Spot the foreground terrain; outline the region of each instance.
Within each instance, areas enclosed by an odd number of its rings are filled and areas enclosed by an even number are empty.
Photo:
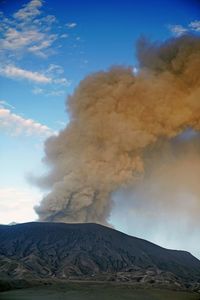
[[[177,300],[200,300],[200,295],[194,293],[190,293],[182,291],[173,291],[157,289],[139,289],[129,285],[112,284],[80,283],[70,283],[63,285],[56,285],[45,287],[39,287],[24,289],[10,291],[1,293],[0,298],[2,300],[81,300],[127,300],[131,299],[136,300],[166,300],[170,299]]]
[[[200,292],[200,261],[189,253],[185,251],[173,250],[165,249],[145,240],[129,236],[113,229],[97,224],[75,224],[53,223],[42,223],[36,222],[15,225],[11,226],[3,225],[0,226],[0,291],[8,290],[16,287],[16,281],[19,280],[26,282],[24,287],[31,287],[29,283],[42,281],[53,282],[63,281],[66,282],[74,281],[85,282],[100,282],[127,283],[135,287],[139,285],[142,289],[147,287],[156,288],[165,288],[173,290],[186,290],[194,292]],[[23,291],[12,292],[15,293],[23,293]],[[15,281],[14,285],[9,283]]]

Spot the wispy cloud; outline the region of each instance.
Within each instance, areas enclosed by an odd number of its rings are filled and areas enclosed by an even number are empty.
[[[15,80],[27,80],[36,84],[48,84],[48,92],[39,86],[36,86],[32,91],[36,94],[47,94],[61,95],[60,87],[66,87],[70,85],[70,81],[64,76],[62,67],[57,65],[49,65],[46,69],[38,71],[24,68],[19,65],[19,61],[27,55],[32,55],[41,58],[47,58],[50,54],[55,53],[55,47],[52,47],[58,39],[67,37],[66,32],[58,33],[53,26],[58,22],[55,16],[51,15],[44,15],[42,11],[43,0],[32,0],[26,4],[9,18],[6,18],[1,12],[0,19],[1,17],[0,30],[0,60],[1,64],[0,71],[0,75]],[[69,23],[73,28],[74,24]]]
[[[43,74],[36,72],[34,72],[19,68],[13,65],[7,65],[7,66],[0,68],[0,75],[10,78],[15,79],[27,79],[27,80],[39,83],[45,83],[43,84],[51,83],[52,81],[52,79],[48,77]]]
[[[38,95],[43,95],[47,97],[52,96],[63,96],[65,94],[65,90],[57,89],[56,89],[49,91],[48,90],[36,87],[32,90],[33,94]]]
[[[31,20],[35,17],[41,14],[40,7],[41,9],[42,3],[44,1],[38,0],[32,0],[27,4],[23,6],[23,8],[18,11],[14,14],[14,18],[21,20],[25,20],[26,21],[31,19]]]
[[[62,96],[66,93],[65,92],[64,90],[53,90],[49,92],[47,92],[46,96]]]
[[[60,37],[63,38],[68,38],[69,36],[69,35],[64,33],[63,35],[62,33]]]
[[[17,136],[21,134],[28,136],[36,135],[43,136],[49,136],[53,134],[55,134],[55,132],[45,125],[42,124],[31,119],[27,119],[19,115],[14,113],[9,109],[4,106],[1,102],[0,107],[0,129],[14,136]]]
[[[45,84],[52,84],[53,89],[57,88],[70,86],[71,82],[66,78],[61,76],[63,71],[61,67],[57,65],[53,65],[51,64],[47,69],[41,72],[35,72],[28,70],[23,69],[18,67],[14,65],[9,65],[2,67],[0,67],[0,75],[3,76],[16,80],[24,79],[29,81],[32,82],[44,85]],[[32,90],[34,94],[41,94],[46,91],[40,87],[36,87]]]
[[[57,51],[56,49],[58,45],[59,40],[65,38],[69,36],[66,30],[75,28],[77,25],[77,23],[73,22],[68,23],[64,25],[60,25],[55,15],[45,15],[43,9],[43,5],[45,2],[41,0],[32,0],[26,4],[12,15],[8,18],[0,11],[0,54],[6,57],[14,57],[18,58],[18,59],[27,54],[31,54],[42,57],[47,57]]]
[[[44,89],[38,87],[34,87],[32,91],[34,93],[32,94],[38,95],[43,94],[44,90]]]
[[[0,100],[0,109],[3,105],[5,107],[9,107],[10,108],[15,109],[15,107],[6,101],[4,100]]]
[[[69,23],[66,24],[67,28],[71,29],[76,27],[77,25],[77,23],[73,22]]]
[[[44,87],[44,85],[41,87],[35,86],[32,91],[34,95],[43,95],[48,97],[51,96],[61,96],[65,94],[65,92],[64,88],[65,88],[71,85],[71,81],[64,77],[63,76],[64,71],[62,67],[58,65],[52,64],[50,64],[46,70],[43,73],[46,77],[51,79],[51,88],[50,90]]]
[[[194,20],[196,21],[192,21],[189,25],[189,27],[193,30],[197,32],[200,32],[200,20]]]
[[[43,2],[39,0],[33,0],[28,3],[21,9],[14,13],[12,17],[7,18],[1,13],[0,38],[0,42],[1,54],[5,56],[18,56],[30,53],[37,56],[46,57],[55,51],[51,48],[53,44],[58,38],[58,34],[56,34],[53,25],[56,21],[56,17],[52,15],[43,16],[43,14],[41,10]]]
[[[182,25],[170,25],[169,28],[170,30],[173,34],[174,35],[178,37],[188,32],[188,29],[183,27]]]
[[[62,41],[68,37],[67,28],[71,29],[77,26],[76,22],[72,22],[61,26],[55,15],[46,14],[45,16],[43,9],[43,4],[46,3],[42,0],[31,0],[15,12],[8,18],[0,11],[0,75],[15,80],[27,80],[31,83],[37,84],[38,85],[31,89],[33,93],[38,95],[40,94],[57,96],[64,94],[63,87],[67,87],[71,84],[70,80],[66,78],[62,67],[54,64],[48,65],[39,70],[32,69],[32,65],[30,68],[23,66],[23,62],[28,58],[32,57],[37,61],[45,58],[48,64],[48,58],[51,54],[55,54],[58,50],[60,46],[59,41]],[[45,89],[39,85],[46,85]],[[35,65],[40,66],[39,62]]]
[[[191,22],[185,26],[179,24],[171,25],[168,26],[169,30],[173,33],[172,34],[178,37],[185,34],[189,32],[196,32],[196,33],[200,32],[200,21],[198,20],[196,20]]]

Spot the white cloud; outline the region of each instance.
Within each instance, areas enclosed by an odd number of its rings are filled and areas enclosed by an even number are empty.
[[[8,224],[12,222],[16,222],[18,223],[22,222],[33,221],[37,219],[37,216],[33,209],[34,206],[38,203],[41,198],[40,194],[31,189],[22,188],[14,187],[0,187],[0,224]]]
[[[6,101],[4,100],[0,100],[0,108],[5,106],[6,107],[11,107],[9,108],[15,109],[15,107]]]
[[[52,47],[54,42],[58,39],[58,35],[54,31],[53,25],[57,21],[55,16],[51,15],[43,16],[42,15],[41,7],[42,8],[43,1],[39,0],[32,0],[21,9],[20,9],[12,16],[14,17],[6,18],[2,13],[0,17],[1,18],[0,27],[0,41],[1,55],[8,56],[10,55],[18,57],[20,55],[31,53],[38,56],[42,57],[46,57],[53,53],[54,51]]]
[[[36,87],[32,90],[33,94],[37,95],[42,94],[43,94],[44,90],[44,89],[37,87]]]
[[[37,45],[30,46],[28,49],[28,51],[34,53],[34,54],[44,58],[48,55],[47,54],[43,52],[43,50],[48,49],[52,46],[53,42],[57,39],[57,35],[53,34],[48,36],[48,39],[42,41]]]
[[[43,95],[47,97],[52,96],[61,96],[65,94],[65,91],[64,90],[56,89],[50,89],[52,90],[37,88],[39,87],[36,87],[32,90],[33,94],[38,95]]]
[[[59,65],[54,64],[50,64],[47,70],[46,69],[46,73],[51,74],[53,73],[57,75],[63,74],[64,72],[63,68]]]
[[[53,79],[52,80],[52,81],[55,85],[60,86],[68,87],[71,83],[71,81],[64,77],[63,76],[64,71],[62,67],[59,65],[54,64],[50,64],[46,71],[45,70],[45,75]]]
[[[77,23],[73,22],[72,23],[68,23],[66,24],[67,28],[71,29],[76,27],[77,25]]]
[[[32,94],[38,95],[42,95],[48,97],[50,96],[57,97],[65,95],[66,91],[65,90],[57,89],[53,89],[49,90],[47,89],[43,89],[35,87],[32,91],[34,93]]]
[[[40,8],[42,7],[42,2],[44,1],[38,0],[32,0],[21,9],[14,14],[14,18],[18,19],[19,20],[27,21],[27,19],[29,20],[36,17],[37,16],[41,14]]]
[[[186,33],[187,31],[188,33],[188,29],[184,27],[181,25],[170,25],[169,28],[172,33],[176,36],[178,37]]]
[[[59,84],[67,87],[68,86],[71,84],[71,81],[70,81],[65,78],[59,78],[57,79],[56,79],[53,81],[57,84]]]
[[[174,25],[170,25],[168,26],[169,30],[173,33],[172,34],[178,37],[185,34],[189,32],[194,32],[199,33],[200,31],[200,20],[196,20],[191,22],[187,25],[185,26],[183,26],[179,24]]]
[[[23,53],[25,54],[29,52],[35,55],[43,57],[47,57],[51,51],[50,52],[51,45],[55,42],[57,38],[57,34],[50,34],[45,32],[41,32],[38,28],[23,28],[23,30],[15,29],[17,28],[10,28],[12,27],[8,28],[4,34],[3,38],[0,39],[0,41],[1,53],[4,49],[4,53],[5,51],[14,52],[12,53],[17,54]]]
[[[198,20],[194,20],[196,21],[192,21],[189,25],[190,28],[195,31],[200,32],[200,21]]]
[[[19,136],[17,135],[23,134],[27,136],[37,135],[42,136],[49,136],[53,134],[55,134],[55,132],[45,125],[42,124],[31,119],[27,119],[21,116],[14,113],[9,109],[6,108],[2,106],[0,106],[0,129],[7,132],[12,135],[15,136]]]
[[[59,37],[64,38],[68,38],[70,36],[67,34],[63,34]]]
[[[38,72],[34,72],[19,68],[13,65],[10,65],[0,68],[0,75],[5,76],[9,78],[16,79],[27,79],[27,80],[39,83],[43,83],[45,84],[50,83],[52,82],[52,78],[45,76],[45,75]]]
[[[63,90],[53,90],[49,92],[45,95],[50,96],[61,96],[65,94],[65,91]]]
[[[55,91],[55,88],[66,87],[70,85],[71,81],[64,77],[61,77],[63,70],[60,66],[51,64],[45,71],[41,72],[35,72],[28,70],[22,69],[13,65],[9,65],[2,67],[0,67],[0,75],[3,76],[13,79],[17,80],[24,79],[35,83],[44,85],[45,84],[51,84],[51,88]],[[42,94],[46,92],[45,90],[40,87],[36,87],[32,90],[34,94]]]
[[[10,28],[6,31],[5,36],[5,38],[0,40],[2,49],[15,50],[23,48],[26,46],[28,46],[33,43],[39,42],[44,39],[44,34],[41,33],[35,30],[27,30],[22,32],[22,31],[17,30],[14,28]]]
[[[55,43],[58,39],[62,39],[68,37],[62,26],[58,26],[58,21],[54,15],[44,15],[42,10],[44,1],[42,0],[34,0],[30,1],[8,18],[3,15],[0,11],[0,76],[2,76],[16,80],[20,79],[29,81],[39,85],[42,84],[48,84],[48,90],[41,89],[40,85],[31,90],[35,94],[61,95],[61,87],[68,87],[71,82],[64,76],[64,72],[61,66],[52,64],[45,69],[36,71],[36,70],[25,68],[19,62],[28,57],[28,61],[32,61],[32,55],[34,59],[41,58],[48,58],[48,55],[55,54],[59,46]],[[76,26],[76,23],[69,23],[67,27],[72,28]]]

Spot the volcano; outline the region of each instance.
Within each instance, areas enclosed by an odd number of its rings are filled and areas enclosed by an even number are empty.
[[[178,286],[185,286],[189,284],[197,284],[200,280],[200,261],[189,253],[185,251],[165,249],[150,242],[142,239],[130,236],[113,229],[98,224],[88,223],[82,224],[48,223],[35,222],[13,225],[0,225],[0,279],[23,279],[30,280],[34,279],[67,280],[88,280],[128,282],[146,284],[144,283],[159,284],[170,284]]]

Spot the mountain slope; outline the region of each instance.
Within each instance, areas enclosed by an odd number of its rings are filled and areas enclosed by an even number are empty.
[[[200,261],[189,253],[184,251],[170,250],[163,248],[142,239],[132,237],[110,228],[96,224],[75,224],[53,223],[36,223],[25,223],[12,226],[0,225],[0,277],[7,278],[75,278],[94,277],[100,274],[116,274],[116,273],[137,275],[138,281],[143,279],[148,274],[156,274],[160,276],[164,273],[165,277],[170,277],[173,282],[177,277],[186,282],[196,281],[200,280]]]

